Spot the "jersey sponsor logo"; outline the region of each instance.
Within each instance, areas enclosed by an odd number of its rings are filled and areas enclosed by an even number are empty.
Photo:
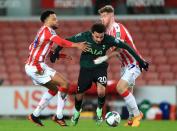
[[[103,53],[103,51],[102,50],[98,50],[90,48],[89,47],[88,52],[89,52],[94,55],[102,55]]]
[[[56,35],[56,32],[53,30],[51,30],[51,34],[54,35]]]
[[[37,48],[38,40],[38,36],[37,36],[34,41],[34,48]]]

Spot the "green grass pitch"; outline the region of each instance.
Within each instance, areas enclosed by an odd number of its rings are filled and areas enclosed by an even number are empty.
[[[97,126],[94,120],[88,119],[81,119],[78,124],[77,126],[73,127],[74,126],[62,127],[58,126],[57,124],[50,120],[43,120],[43,121],[45,125],[44,127],[40,127],[35,125],[29,121],[28,120],[20,119],[0,119],[0,131],[173,131],[177,130],[177,121],[142,121],[141,126],[137,128],[128,127],[124,127],[123,125],[125,122],[126,121],[121,121],[120,125],[119,125],[116,127],[110,127],[104,122],[101,126]],[[67,121],[68,125],[70,122],[71,121]]]

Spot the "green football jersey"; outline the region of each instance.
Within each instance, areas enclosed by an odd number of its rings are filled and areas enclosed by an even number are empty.
[[[99,42],[99,44],[94,41],[92,37],[92,33],[89,31],[81,33],[80,33],[67,39],[68,40],[74,42],[81,42],[85,41],[90,47],[88,51],[84,52],[81,53],[80,62],[80,66],[83,67],[87,68],[91,68],[99,66],[100,67],[105,67],[109,65],[107,64],[109,63],[105,62],[102,63],[97,65],[92,61],[99,57],[102,56],[106,55],[107,50],[114,46],[118,48],[123,48],[127,50],[134,56],[137,61],[140,61],[141,59],[134,51],[131,47],[119,40],[109,35],[105,34],[104,37],[104,38],[100,44]]]

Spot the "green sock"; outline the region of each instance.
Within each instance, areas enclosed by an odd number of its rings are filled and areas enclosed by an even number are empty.
[[[76,110],[74,113],[74,119],[75,119],[79,118],[80,114],[80,112]]]
[[[79,112],[80,112],[82,104],[82,100],[77,100],[76,96],[75,98],[75,109]]]
[[[102,108],[97,107],[96,112],[97,115],[100,119],[102,116]]]
[[[101,97],[98,96],[98,108],[101,108],[99,109],[103,108],[103,107],[105,103],[105,96]]]

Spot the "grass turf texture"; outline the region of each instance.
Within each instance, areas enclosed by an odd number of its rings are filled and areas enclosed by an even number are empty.
[[[137,128],[128,127],[124,127],[123,125],[125,122],[126,121],[121,121],[121,124],[116,127],[110,127],[104,122],[101,126],[97,126],[94,120],[86,119],[81,119],[78,124],[77,126],[73,127],[74,126],[65,127],[61,127],[52,121],[50,120],[43,120],[43,122],[45,125],[44,127],[40,127],[27,120],[19,119],[0,119],[0,131],[57,131],[61,130],[62,131],[128,131],[126,130],[131,131],[175,131],[177,128],[177,121],[142,121],[141,126]],[[70,121],[67,121],[68,124],[70,124]]]

